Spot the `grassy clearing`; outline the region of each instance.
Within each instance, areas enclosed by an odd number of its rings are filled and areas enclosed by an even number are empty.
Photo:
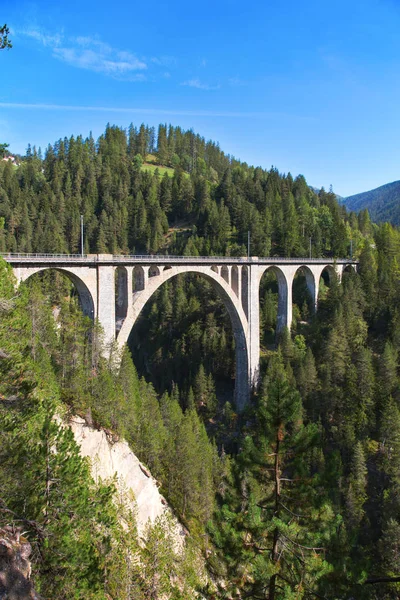
[[[157,168],[161,177],[166,173],[167,173],[169,177],[173,177],[174,173],[174,168],[165,166],[158,163],[158,159],[156,155],[152,154],[147,154],[144,162],[141,169],[154,173]],[[186,176],[189,176],[189,173],[185,173]]]
[[[144,162],[147,163],[151,164],[160,165],[160,164],[156,155],[154,154],[150,154],[150,153],[146,155]]]
[[[145,171],[149,171],[153,174],[157,168],[159,172],[159,176],[163,176],[167,172],[168,176],[173,177],[174,173],[174,169],[171,168],[144,162],[141,168],[141,170]]]

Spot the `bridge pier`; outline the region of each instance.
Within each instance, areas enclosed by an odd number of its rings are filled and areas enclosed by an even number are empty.
[[[253,264],[249,266],[248,287],[248,304],[249,308],[248,315],[248,338],[247,343],[249,358],[249,379],[250,389],[254,389],[258,386],[260,361],[260,315],[259,288],[261,275],[259,266]]]
[[[110,348],[114,341],[116,336],[115,285],[115,266],[99,266],[97,270],[97,310],[98,320],[102,327],[104,332],[104,341],[106,348]]]

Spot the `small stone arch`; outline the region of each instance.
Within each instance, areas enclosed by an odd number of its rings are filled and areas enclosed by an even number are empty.
[[[211,265],[211,270],[216,273],[219,274],[219,267],[215,265],[213,265],[212,267]]]
[[[117,335],[121,328],[127,314],[128,304],[128,276],[127,269],[123,266],[117,266],[115,270],[115,307],[116,329]]]
[[[283,329],[291,324],[291,300],[289,303],[288,293],[289,291],[287,279],[283,271],[275,265],[267,266],[261,273],[260,280],[263,274],[269,271],[275,274],[278,285],[278,312],[276,329],[276,333],[280,333]]]
[[[225,265],[224,264],[221,268],[221,276],[229,285],[229,268]]]
[[[330,286],[334,280],[334,279],[339,277],[337,270],[336,270],[334,265],[328,264],[322,270],[320,274],[320,279],[322,278],[325,284],[326,285]]]
[[[357,272],[357,269],[355,264],[351,263],[346,263],[348,264],[343,265],[343,269],[342,273],[349,273],[353,274]]]
[[[143,267],[136,265],[133,270],[133,274],[132,279],[133,290],[131,291],[135,292],[133,293],[144,290],[145,286],[145,275]]]
[[[160,275],[160,269],[159,267],[155,265],[151,265],[149,268],[149,274],[148,272],[149,278],[152,277]]]
[[[96,316],[95,306],[95,300],[89,288],[82,279],[73,272],[67,268],[44,267],[42,268],[27,269],[20,279],[20,282],[25,282],[32,276],[37,273],[52,270],[59,272],[67,276],[73,284],[77,292],[83,314],[94,320]]]
[[[231,268],[231,286],[233,291],[238,298],[239,296],[239,274],[238,267],[234,264]]]
[[[248,301],[248,284],[249,272],[248,267],[245,265],[241,267],[241,299],[244,312],[246,316],[247,318],[248,316],[248,308],[249,310]]]
[[[292,285],[292,289],[293,287],[294,281],[297,274],[300,273],[304,274],[306,282],[307,289],[310,295],[312,304],[312,309],[315,313],[317,307],[318,287],[319,281],[317,282],[314,274],[310,268],[306,265],[302,265],[297,268],[294,274]]]

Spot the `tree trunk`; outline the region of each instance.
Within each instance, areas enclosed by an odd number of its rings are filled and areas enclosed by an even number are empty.
[[[280,439],[281,431],[278,429],[276,441],[275,452],[274,475],[274,480],[275,488],[274,493],[275,497],[274,516],[279,516],[280,488],[280,476],[279,461]],[[271,552],[271,559],[273,563],[277,563],[278,553],[279,532],[277,528],[274,531],[272,551]],[[275,573],[271,578],[269,584],[269,600],[275,600],[276,594],[276,584],[277,576]]]

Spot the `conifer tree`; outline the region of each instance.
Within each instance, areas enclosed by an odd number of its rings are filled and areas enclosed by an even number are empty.
[[[364,453],[361,443],[359,441],[355,447],[351,467],[347,492],[347,513],[350,526],[353,528],[358,526],[364,514],[363,506],[367,498],[366,492],[367,478],[367,471]]]
[[[289,386],[281,357],[279,353],[271,362],[265,383],[263,396],[257,410],[256,435],[248,436],[243,440],[243,448],[237,462],[240,467],[238,486],[233,504],[223,507],[220,514],[221,525],[215,536],[216,543],[227,555],[230,581],[248,597],[272,599],[290,597],[291,593],[303,597],[318,592],[320,579],[327,575],[331,569],[324,557],[324,544],[329,538],[329,523],[334,517],[326,498],[318,497],[317,481],[310,472],[306,457],[317,442],[317,429],[311,425],[305,426],[302,421],[302,409],[299,394]]]
[[[168,147],[167,140],[166,125],[159,125],[157,139],[157,153],[158,159],[160,164],[165,165],[168,163]]]

